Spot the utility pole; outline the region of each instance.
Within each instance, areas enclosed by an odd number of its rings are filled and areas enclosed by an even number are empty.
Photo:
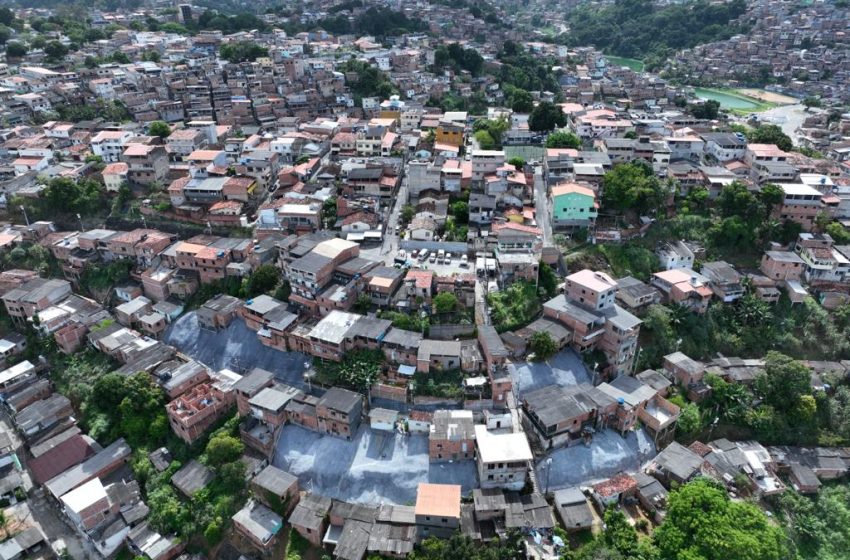
[[[22,205],[20,205],[20,208],[23,213],[27,227],[31,226],[30,225],[30,224],[25,207]]]

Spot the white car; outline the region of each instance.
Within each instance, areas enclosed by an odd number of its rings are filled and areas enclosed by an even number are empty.
[[[464,253],[461,257],[460,266],[463,267],[467,267],[469,266],[469,262],[468,255]]]
[[[452,259],[452,254],[448,252],[445,255],[444,259],[444,263],[446,264],[450,264]]]

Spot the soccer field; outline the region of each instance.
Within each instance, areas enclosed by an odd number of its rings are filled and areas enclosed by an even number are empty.
[[[515,157],[519,157],[525,160],[526,162],[534,160],[541,161],[544,154],[544,149],[540,146],[504,146],[505,156],[507,160]]]

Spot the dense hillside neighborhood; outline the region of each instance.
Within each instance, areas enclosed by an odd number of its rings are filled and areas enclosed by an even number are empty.
[[[0,11],[0,560],[32,558],[149,560],[336,559],[792,560],[846,558],[850,534],[850,43],[850,8],[845,1],[661,1],[399,2],[311,0],[300,3],[136,0],[18,1]]]

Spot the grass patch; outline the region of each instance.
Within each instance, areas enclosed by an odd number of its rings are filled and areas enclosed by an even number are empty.
[[[288,535],[288,541],[285,556],[286,560],[303,560],[311,547],[311,543],[297,532],[297,531],[290,527]]]
[[[638,59],[614,56],[608,55],[604,55],[610,65],[619,66],[625,66],[636,72],[642,72],[644,68],[644,62]]]
[[[433,370],[427,373],[417,371],[414,376],[414,396],[425,396],[443,398],[458,399],[463,397],[463,389],[462,385],[464,377],[463,373],[459,370]]]
[[[528,282],[515,282],[502,291],[489,294],[487,298],[493,323],[499,333],[519,329],[534,320],[541,310],[541,304],[535,284]]]
[[[721,104],[721,108],[730,112],[741,115],[745,115],[756,112],[762,112],[779,106],[779,104],[767,102],[745,95],[734,89],[728,88],[696,88],[695,93],[699,96],[718,100]],[[737,107],[732,106],[728,103],[724,103],[723,96],[736,99],[744,103],[752,104],[752,107]]]

